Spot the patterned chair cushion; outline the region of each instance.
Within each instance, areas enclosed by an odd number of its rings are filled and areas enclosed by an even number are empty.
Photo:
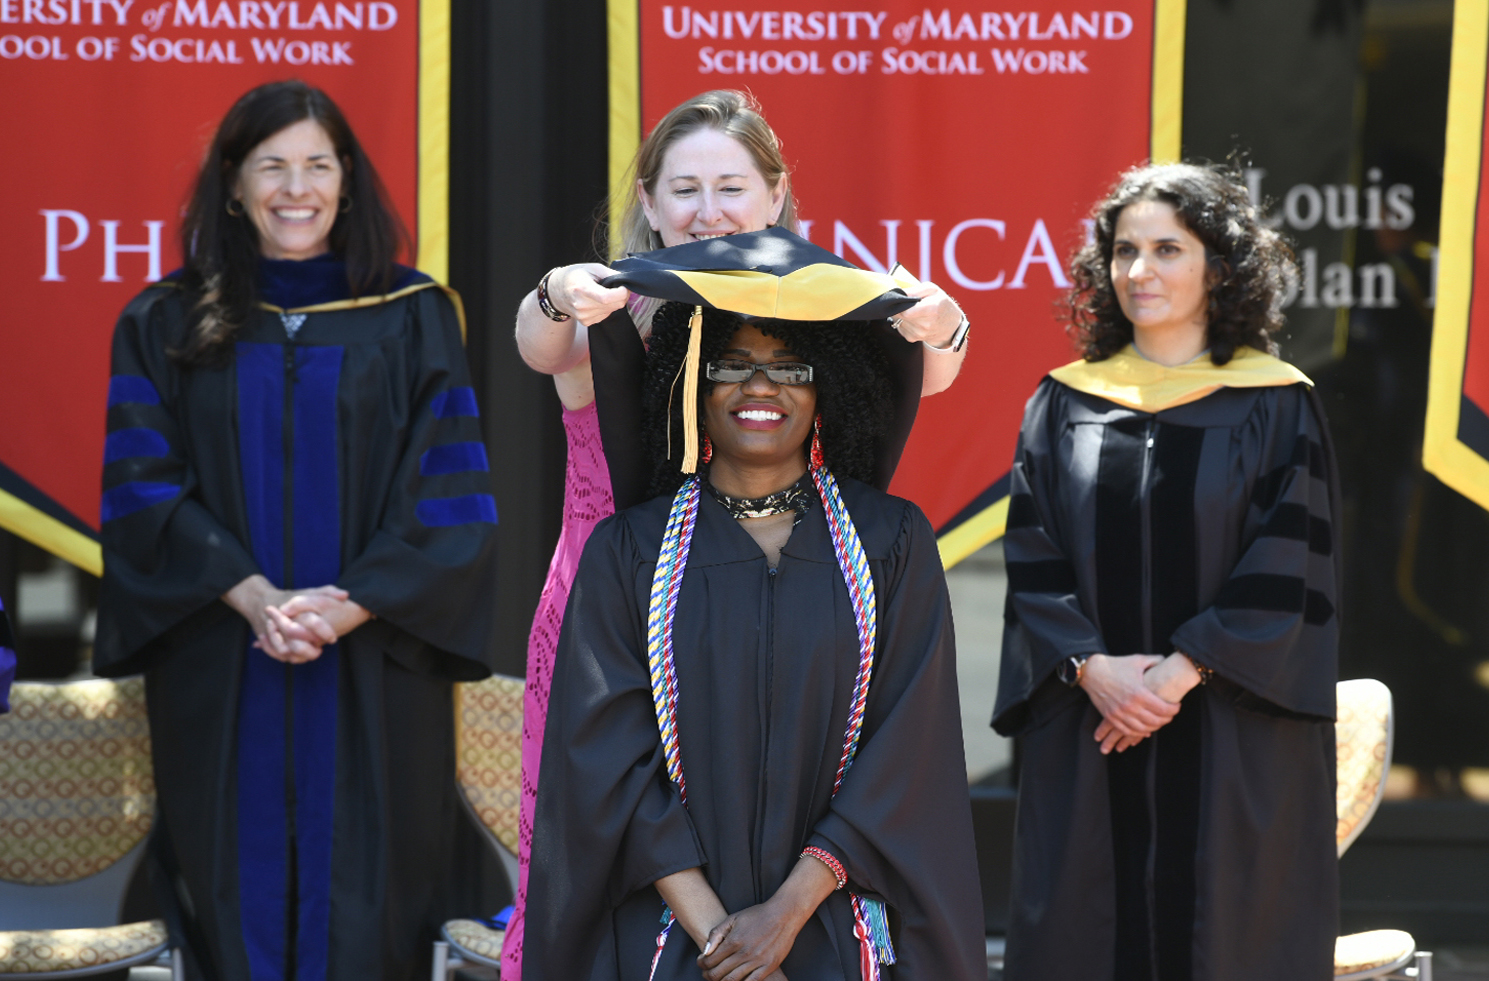
[[[474,921],[468,920],[454,920],[446,923],[443,929],[444,937],[464,956],[472,956],[499,964],[505,932],[500,930],[494,930]]]
[[[147,835],[153,818],[154,788],[142,678],[119,680],[93,680],[64,684],[21,683],[12,688],[12,713],[0,717],[0,879],[23,884],[59,884],[96,874],[117,861]]]
[[[163,921],[148,921],[103,928],[42,931],[22,931],[0,932],[0,975],[57,972],[140,959],[163,952],[168,942],[167,930]]]
[[[1340,937],[1336,943],[1335,966],[1335,976],[1339,977],[1382,968],[1398,963],[1410,957],[1415,952],[1415,941],[1409,933],[1393,930],[1377,930]]]
[[[1391,701],[1389,689],[1376,680],[1354,680],[1340,683],[1337,688],[1336,748],[1337,752],[1337,813],[1336,840],[1342,854],[1374,812],[1388,765]]]
[[[510,852],[516,854],[518,847],[518,819],[521,796],[521,739],[524,684],[522,680],[503,676],[494,676],[483,681],[456,685],[456,721],[457,778],[470,804],[485,825]]]

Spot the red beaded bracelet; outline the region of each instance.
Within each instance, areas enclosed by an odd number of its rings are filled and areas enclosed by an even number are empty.
[[[845,870],[842,864],[826,850],[813,846],[809,846],[803,850],[800,857],[812,857],[824,863],[834,875],[837,882],[836,889],[841,890],[847,884],[847,878]]]

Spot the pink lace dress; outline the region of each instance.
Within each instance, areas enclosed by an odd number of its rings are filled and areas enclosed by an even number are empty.
[[[501,976],[504,981],[520,981],[524,918],[533,831],[534,809],[549,696],[562,620],[583,547],[596,523],[614,512],[614,500],[602,448],[596,406],[592,401],[586,408],[563,411],[568,453],[562,530],[534,618],[529,640],[521,742],[522,794],[519,827],[519,855],[520,871],[514,910],[503,943]]]

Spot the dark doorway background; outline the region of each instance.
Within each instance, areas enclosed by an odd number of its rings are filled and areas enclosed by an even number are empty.
[[[1424,472],[1421,465],[1454,5],[1446,0],[1188,0],[1183,152],[1188,156],[1223,160],[1235,153],[1251,172],[1262,201],[1315,279],[1289,308],[1282,353],[1315,379],[1334,435],[1344,494],[1339,536],[1345,559],[1340,677],[1379,679],[1391,687],[1396,714],[1395,750],[1384,805],[1341,863],[1343,929],[1407,929],[1424,944],[1489,942],[1489,603],[1489,514]],[[1363,204],[1370,188],[1407,194],[1412,216],[1370,227]],[[1349,209],[1311,209],[1310,201],[1342,201],[1353,193],[1361,202],[1359,222],[1342,221]],[[1366,288],[1366,270],[1394,284],[1389,299]],[[1332,269],[1336,290],[1324,289]]]
[[[560,527],[566,451],[559,404],[551,379],[530,370],[519,358],[513,339],[514,316],[520,300],[552,266],[596,258],[597,225],[607,193],[608,104],[604,0],[554,0],[493,3],[488,0],[453,0],[452,56],[450,281],[464,298],[469,322],[468,354],[478,395],[500,513],[500,556],[498,580],[492,598],[498,608],[496,631],[491,641],[498,672],[523,676],[528,632]]]

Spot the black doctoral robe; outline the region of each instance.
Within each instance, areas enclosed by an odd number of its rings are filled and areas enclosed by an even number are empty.
[[[455,794],[451,682],[485,677],[484,649],[491,612],[496,516],[456,309],[426,277],[404,269],[390,299],[358,307],[342,302],[312,308],[292,338],[279,314],[263,309],[241,330],[225,367],[182,370],[166,354],[186,340],[187,297],[168,283],[148,289],[128,305],[115,330],[101,529],[105,563],[94,665],[100,675],[145,674],[158,802],[154,849],[169,884],[168,913],[191,946],[194,973],[225,981],[423,978],[435,927],[462,909],[451,883],[455,864],[479,863],[482,850]],[[336,583],[376,616],[305,665],[290,667],[253,648],[248,623],[218,597],[255,572],[288,589]],[[339,262],[264,263],[265,294],[290,306],[322,298],[346,277]],[[470,896],[471,907],[501,898]]]
[[[1331,978],[1338,903],[1334,796],[1338,557],[1334,529],[1338,497],[1332,450],[1318,399],[1307,385],[1222,389],[1190,403],[1149,415],[1045,379],[1028,404],[1012,474],[1006,552],[1010,591],[994,728],[1019,738],[1020,767],[1012,914],[1005,975],[1010,981],[1240,981]],[[1133,749],[1103,758],[1092,736],[1100,717],[1083,691],[1066,687],[1053,675],[1058,662],[1073,654],[1169,653],[1177,648],[1216,673],[1211,683],[1191,690],[1175,720]]]
[[[868,557],[878,599],[877,653],[862,741],[838,796],[832,796],[858,663],[856,624],[820,503],[803,517],[783,550],[775,575],[754,540],[708,494],[703,496],[675,618],[681,755],[689,789],[686,809],[667,777],[647,670],[646,621],[653,572],[671,501],[660,497],[601,522],[586,546],[564,621],[544,742],[526,928],[524,981],[646,980],[664,907],[653,881],[699,865],[729,912],[764,902],[780,887],[806,845],[822,846],[843,861],[852,888],[885,898],[900,963],[884,969],[884,978],[982,981],[986,975],[982,912],[962,747],[949,600],[932,530],[917,507],[848,479],[841,488]],[[791,981],[844,981],[861,976],[848,892],[838,890],[819,907],[781,968]],[[700,978],[696,947],[680,926],[673,929],[656,973],[659,981]]]

